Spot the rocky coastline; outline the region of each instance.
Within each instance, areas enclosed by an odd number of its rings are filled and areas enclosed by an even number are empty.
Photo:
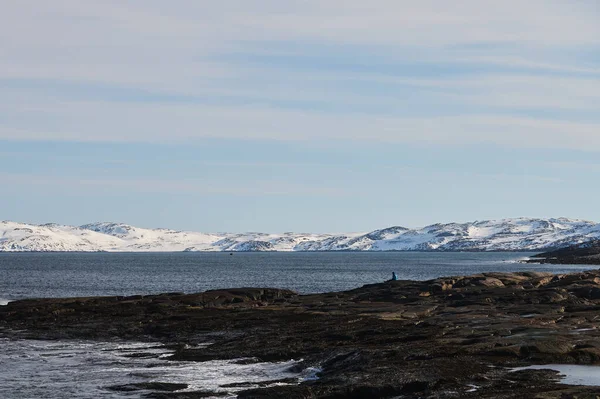
[[[582,244],[567,247],[552,251],[545,252],[534,256],[529,259],[526,263],[551,264],[569,264],[600,265],[600,240],[590,241]]]
[[[115,339],[158,341],[175,348],[172,359],[196,362],[225,359],[243,359],[248,362],[302,360],[295,368],[320,370],[316,377],[298,384],[287,381],[251,385],[236,394],[241,398],[595,398],[600,394],[600,387],[561,384],[557,372],[546,370],[512,370],[517,367],[548,364],[600,365],[600,270],[559,275],[535,272],[487,273],[422,281],[391,281],[369,285],[349,291],[307,295],[300,295],[288,290],[269,288],[245,288],[211,291],[194,294],[171,293],[143,296],[20,300],[0,307],[0,337],[15,339]],[[183,386],[157,381],[142,387],[153,392],[144,395],[155,398],[194,398],[217,396],[218,392],[178,392]],[[134,390],[140,387],[129,385],[111,388]]]

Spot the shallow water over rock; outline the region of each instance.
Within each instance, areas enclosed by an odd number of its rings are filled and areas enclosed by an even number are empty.
[[[67,397],[88,398],[131,398],[140,397],[154,390],[166,390],[178,388],[183,391],[202,391],[219,393],[221,397],[234,397],[236,391],[250,388],[262,381],[283,380],[290,384],[314,377],[314,369],[301,372],[291,372],[289,368],[299,363],[292,360],[286,362],[264,363],[219,360],[203,362],[170,361],[166,359],[173,352],[159,344],[135,342],[96,342],[75,340],[67,341],[10,340],[1,339],[0,363],[3,367],[0,376],[0,398],[63,398]]]
[[[561,364],[549,364],[545,365],[535,365],[516,368],[511,371],[532,370],[554,370],[560,372],[560,383],[571,385],[592,386],[600,386],[600,366],[579,365]]]

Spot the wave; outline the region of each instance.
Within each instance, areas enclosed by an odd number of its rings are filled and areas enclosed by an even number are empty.
[[[14,301],[12,300],[7,299],[3,298],[0,298],[0,306],[5,306],[10,302]]]

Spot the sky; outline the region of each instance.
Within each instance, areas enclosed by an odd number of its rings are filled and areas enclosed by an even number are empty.
[[[3,2],[0,18],[0,220],[78,225],[98,221],[122,222],[140,226],[202,231],[336,232],[372,230],[394,225],[418,227],[434,223],[518,217],[569,217],[600,221],[600,3],[596,0],[456,0],[372,0],[242,0],[165,2],[161,0],[21,0]]]

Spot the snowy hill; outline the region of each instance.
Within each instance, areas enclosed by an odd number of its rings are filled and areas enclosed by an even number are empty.
[[[600,238],[600,224],[587,221],[562,218],[548,219],[519,218],[465,223],[434,224],[420,229],[412,229],[396,226],[365,233],[337,234],[313,234],[285,233],[281,234],[249,233],[240,234],[222,233],[213,234],[162,229],[146,229],[118,223],[94,223],[78,227],[53,224],[35,225],[12,222],[0,222],[0,251],[80,251],[141,252],[216,251],[371,251],[485,251],[528,250],[536,251],[569,246]]]

